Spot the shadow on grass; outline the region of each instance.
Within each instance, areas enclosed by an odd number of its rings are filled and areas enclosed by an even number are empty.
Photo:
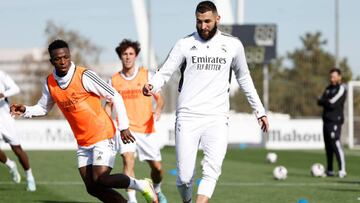
[[[360,184],[360,181],[356,180],[340,180],[342,181],[337,181],[337,183],[350,184]]]
[[[48,200],[40,200],[35,202],[46,203],[95,203],[93,202],[84,202],[80,201],[82,202],[76,201],[54,201],[50,200],[52,201]]]
[[[359,193],[360,192],[360,188],[358,189],[353,189],[339,188],[323,188],[326,190],[338,192],[355,192]]]

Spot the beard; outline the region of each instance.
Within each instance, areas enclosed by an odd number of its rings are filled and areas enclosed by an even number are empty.
[[[214,28],[211,30],[210,30],[208,35],[206,36],[204,35],[202,30],[200,28],[196,27],[198,33],[201,38],[206,41],[210,40],[216,33],[217,31],[217,23],[215,23]]]

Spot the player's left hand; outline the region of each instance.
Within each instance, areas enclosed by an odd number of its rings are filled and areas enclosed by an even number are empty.
[[[265,133],[268,132],[269,127],[269,123],[267,117],[268,116],[263,116],[258,119],[259,125],[261,126],[261,130]]]
[[[129,142],[133,143],[135,140],[135,139],[131,133],[129,129],[124,129],[126,130],[121,130],[120,132],[120,136],[122,140],[123,143],[126,144],[131,143]]]

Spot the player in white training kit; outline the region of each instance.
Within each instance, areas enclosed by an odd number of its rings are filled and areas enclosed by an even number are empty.
[[[15,120],[11,115],[7,98],[19,93],[20,91],[19,87],[16,84],[11,78],[11,77],[4,72],[0,71],[0,134],[7,143],[10,144],[12,150],[18,158],[25,172],[27,181],[27,191],[36,191],[36,186],[35,181],[30,167],[29,160],[27,155],[22,148],[20,142],[20,138],[15,125]],[[17,169],[16,163],[8,158],[0,148],[0,162],[4,163],[9,169],[11,175],[14,182],[20,183],[21,177]]]
[[[178,90],[179,94],[176,115],[175,137],[178,175],[177,180],[177,187],[184,202],[192,202],[192,187],[197,153],[199,144],[202,146],[204,152],[203,171],[197,194],[196,202],[208,202],[212,195],[220,173],[227,146],[230,77],[232,69],[234,71],[239,85],[244,92],[251,106],[254,111],[263,131],[267,131],[269,126],[265,111],[257,93],[249,72],[242,43],[236,38],[224,33],[217,29],[220,18],[217,13],[216,5],[209,1],[204,1],[199,3],[196,9],[196,32],[178,41],[173,48],[164,64],[143,89],[143,93],[149,96],[163,86],[177,69],[180,69],[181,77]]]

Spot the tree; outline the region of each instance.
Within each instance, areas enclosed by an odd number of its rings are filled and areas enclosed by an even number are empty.
[[[90,64],[97,64],[99,61],[99,57],[101,52],[101,48],[94,44],[87,38],[83,36],[77,31],[69,30],[62,26],[54,24],[52,21],[48,21],[45,29],[45,33],[47,38],[45,48],[49,44],[56,39],[61,39],[65,40],[69,44],[71,51],[71,57],[75,64],[83,65],[87,66]],[[49,62],[49,55],[47,49],[44,49],[41,59],[34,59],[33,55],[28,55],[24,57],[20,65],[21,67],[21,71],[22,72],[18,73],[23,75],[24,81],[18,82],[21,89],[26,90],[20,96],[13,101],[32,104],[36,103],[41,95],[41,86],[45,79],[48,74],[52,72],[53,66]],[[49,115],[51,117],[62,117],[62,114],[56,106],[53,110]]]
[[[72,60],[77,64],[86,65],[94,64],[98,64],[100,54],[102,50],[101,48],[94,44],[87,38],[81,35],[80,35],[78,31],[71,30],[67,30],[62,26],[56,25],[53,21],[48,21],[45,29],[45,33],[47,36],[47,44],[49,44],[56,39],[61,39],[65,40],[69,44],[71,51]]]
[[[321,115],[321,109],[316,104],[317,99],[321,94],[328,83],[328,74],[330,69],[334,67],[335,61],[335,57],[323,48],[327,41],[322,39],[320,31],[313,34],[307,33],[301,37],[302,47],[294,50],[294,51],[287,53],[286,57],[281,57],[274,61],[269,67],[270,74],[269,107],[271,111],[289,114],[293,117],[316,117]],[[347,63],[347,58],[341,60],[339,69],[341,69],[343,77],[343,81],[346,82],[352,78],[352,73]],[[254,81],[259,93],[262,93],[262,86],[258,84],[262,79],[262,71],[257,69],[261,69],[261,66],[256,66],[256,68],[251,70]],[[237,111],[242,110],[233,102],[238,102],[242,94],[238,93],[231,98],[232,108]]]

